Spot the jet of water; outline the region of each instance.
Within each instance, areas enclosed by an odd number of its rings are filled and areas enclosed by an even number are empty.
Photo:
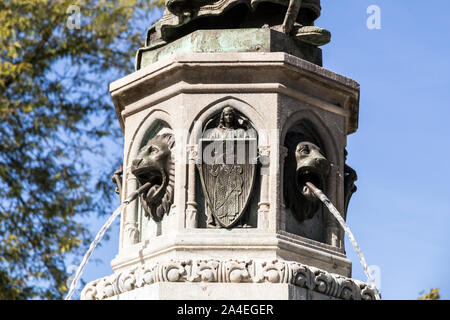
[[[70,288],[65,300],[70,300],[74,292],[83,271],[86,265],[94,250],[103,237],[105,233],[114,221],[122,212],[127,205],[136,199],[139,195],[147,190],[151,187],[151,183],[147,183],[131,194],[114,212],[108,219],[97,234],[92,242],[81,263],[77,270],[74,278],[71,283]]]
[[[370,273],[365,259],[363,254],[351,231],[349,227],[344,220],[339,212],[332,203],[325,195],[321,190],[314,186],[311,182],[307,182],[306,185],[314,194],[319,200],[323,202],[330,212],[336,219],[340,224],[348,236],[350,241],[359,257],[365,273],[371,284],[371,285],[375,290],[375,298],[380,301],[381,298],[378,290],[376,287],[375,282]]]
[[[101,240],[107,230],[118,216],[119,216],[127,205],[133,201],[142,193],[146,191],[151,187],[151,183],[147,183],[131,194],[114,212],[108,219],[102,227],[94,239],[84,257],[80,265],[70,286],[70,288],[65,300],[70,300],[74,292],[83,271],[95,248]],[[359,256],[361,263],[368,278],[376,293],[376,299],[380,300],[380,296],[375,284],[374,280],[370,274],[367,264],[359,246],[356,241],[350,229],[330,200],[325,196],[321,190],[317,188],[311,183],[307,182],[306,184],[316,196],[318,198],[322,201],[340,224],[347,234],[355,250]]]

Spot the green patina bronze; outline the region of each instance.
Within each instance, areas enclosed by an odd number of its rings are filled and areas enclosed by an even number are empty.
[[[138,50],[136,58],[136,70],[140,69],[169,55],[176,53],[199,52],[285,52],[322,66],[321,50],[317,47],[329,42],[331,38],[330,31],[314,26],[314,22],[321,14],[320,0],[165,0],[166,5],[162,18],[149,28],[146,38],[145,47]]]
[[[314,46],[285,35],[284,34],[268,28],[251,28],[247,29],[206,30],[198,30],[179,39],[160,47],[152,47],[142,48],[138,50],[136,58],[136,71],[173,54],[196,52],[200,53],[225,52],[285,52],[321,66],[322,64],[322,50]]]
[[[212,17],[219,17],[234,9],[238,8],[237,10],[241,12],[246,10],[251,13],[254,13],[262,7],[268,5],[272,4],[271,8],[278,7],[284,11],[283,22],[286,15],[294,15],[293,20],[299,22],[303,25],[311,26],[321,13],[321,9],[320,0],[165,0],[166,9],[163,16],[155,25],[156,32],[160,33],[162,38],[166,40],[173,37],[177,33],[185,26],[197,20]],[[240,17],[236,14],[233,15],[234,20],[240,20],[241,23],[249,18],[248,15]],[[278,14],[274,10],[270,10],[270,15]]]

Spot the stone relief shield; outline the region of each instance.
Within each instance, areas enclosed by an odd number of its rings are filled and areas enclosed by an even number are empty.
[[[205,131],[200,142],[202,153],[202,161],[198,166],[201,183],[207,206],[207,228],[231,228],[238,225],[245,226],[244,215],[250,199],[255,180],[257,139],[255,130],[251,127],[246,119],[238,115],[234,108],[228,107],[221,112],[218,127]]]

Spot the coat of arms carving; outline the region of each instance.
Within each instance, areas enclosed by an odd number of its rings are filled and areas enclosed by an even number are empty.
[[[203,192],[207,206],[206,211],[208,228],[219,228],[246,227],[245,212],[248,206],[255,180],[257,160],[257,136],[255,131],[248,120],[231,107],[227,107],[222,110],[219,118],[213,119],[207,123],[200,142],[202,153],[202,161],[198,166]],[[209,128],[211,124],[218,121],[217,127]]]

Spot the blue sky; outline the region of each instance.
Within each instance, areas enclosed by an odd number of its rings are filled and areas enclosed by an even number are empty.
[[[322,4],[324,13],[317,24],[332,31],[332,43],[324,47],[324,67],[358,81],[361,86],[359,130],[348,138],[348,163],[359,172],[358,189],[351,202],[347,221],[362,249],[369,264],[378,265],[381,271],[381,290],[384,299],[416,299],[420,291],[439,287],[443,298],[450,298],[450,277],[447,266],[450,261],[450,251],[447,247],[450,237],[448,232],[450,224],[450,171],[449,167],[450,121],[450,21],[448,17],[450,2],[446,1],[427,2],[399,0],[372,1],[358,0],[324,0]],[[381,30],[368,30],[366,8],[373,3],[381,8]],[[346,247],[348,256],[353,262],[353,277],[364,280],[365,276],[351,245],[347,242]]]
[[[384,299],[416,299],[422,291],[440,287],[442,299],[450,299],[450,276],[447,265],[450,261],[450,251],[447,247],[450,239],[450,168],[450,102],[450,2],[442,0],[429,2],[402,0],[322,0],[322,15],[316,24],[332,31],[332,42],[323,47],[324,67],[356,80],[361,86],[361,95],[358,132],[348,137],[348,163],[358,172],[357,190],[350,204],[347,221],[359,244],[369,265],[378,265],[381,272],[381,292]],[[110,231],[111,239],[94,252],[93,259],[101,259],[101,263],[89,262],[82,277],[87,282],[112,274],[109,262],[118,252],[118,224]],[[366,11],[370,5],[377,5],[381,10],[381,30],[368,30],[366,23],[369,16]],[[347,257],[353,261],[353,277],[365,281],[366,277],[351,244],[346,240]],[[96,233],[107,218],[92,223],[92,232]]]

